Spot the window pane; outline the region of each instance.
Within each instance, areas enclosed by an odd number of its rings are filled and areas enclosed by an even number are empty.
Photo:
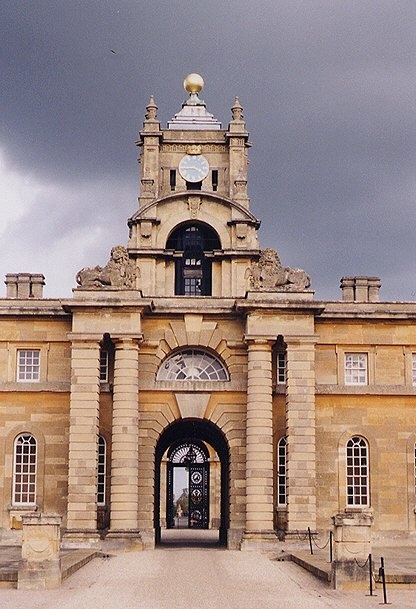
[[[416,353],[413,353],[412,356],[412,379],[413,385],[415,385],[416,387]]]
[[[36,500],[36,467],[37,447],[35,438],[29,434],[22,434],[15,440],[14,459],[13,484],[13,505],[34,505]],[[29,461],[31,464],[30,469],[28,465]]]
[[[108,368],[109,356],[108,351],[104,350],[101,350],[100,355],[100,382],[103,383],[107,383],[108,381]]]
[[[362,437],[354,436],[347,443],[347,461],[346,465],[347,483],[347,504],[355,506],[368,506],[368,469],[367,465],[368,459],[368,449],[366,441]]]
[[[40,380],[40,350],[17,350],[17,382],[36,382]]]
[[[214,381],[229,380],[228,374],[220,360],[213,355],[204,351],[195,349],[187,349],[169,356],[161,365],[157,374],[157,380],[170,380],[183,381],[187,380],[202,381],[207,380]]]
[[[98,465],[97,488],[97,505],[105,505],[106,475],[106,442],[104,436],[99,436],[98,441]]]
[[[278,477],[277,481],[278,487],[278,506],[285,506],[287,503],[287,480],[286,476],[287,460],[287,442],[286,438],[281,438],[278,443]]]
[[[367,354],[361,353],[346,353],[345,357],[344,367],[345,385],[360,385],[367,384]]]
[[[277,382],[278,384],[282,384],[286,383],[286,353],[278,353],[277,356]]]

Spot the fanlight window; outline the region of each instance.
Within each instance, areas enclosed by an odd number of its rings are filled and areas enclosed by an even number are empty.
[[[172,450],[169,455],[169,462],[176,464],[182,464],[188,466],[192,463],[205,463],[208,458],[208,454],[205,454],[201,447],[194,443],[187,442],[181,444]]]
[[[185,349],[170,356],[162,363],[157,375],[157,380],[190,381],[225,381],[229,380],[228,373],[219,359],[207,352],[195,349]]]

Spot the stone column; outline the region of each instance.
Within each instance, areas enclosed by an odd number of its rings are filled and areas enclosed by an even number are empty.
[[[273,529],[273,440],[272,395],[272,345],[274,341],[263,337],[245,337],[248,344],[248,375],[247,398],[246,443],[246,526],[242,547],[250,545],[257,541],[262,542],[276,539]]]
[[[66,539],[75,538],[87,539],[92,538],[98,538],[96,517],[97,513],[96,497],[97,489],[98,442],[99,420],[99,367],[100,345],[99,338],[78,337],[72,334],[72,365],[70,411],[69,452],[68,495],[67,530]]]
[[[111,476],[111,499],[110,536],[116,537],[131,537],[138,536],[138,472],[139,468],[138,457],[138,381],[139,377],[138,364],[138,338],[128,337],[113,339],[116,346],[114,376]]]
[[[314,346],[317,339],[313,336],[296,337],[290,336],[284,336],[287,347],[286,404],[287,452],[287,503],[288,535],[306,531],[309,526],[313,532],[316,528],[316,478],[315,413],[315,351]]]

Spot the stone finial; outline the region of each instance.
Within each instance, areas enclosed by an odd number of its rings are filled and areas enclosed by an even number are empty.
[[[376,277],[358,276],[351,277],[343,276],[340,285],[342,292],[342,300],[348,302],[379,302],[379,292],[381,285],[380,278]]]
[[[243,121],[244,117],[243,112],[243,107],[242,107],[238,96],[236,96],[235,99],[234,104],[231,109],[232,115],[232,120],[235,121]]]
[[[126,248],[122,246],[116,246],[112,248],[110,259],[105,267],[97,266],[93,268],[87,267],[80,270],[76,276],[76,280],[79,287],[91,289],[115,288],[128,289],[135,289],[135,281],[137,276],[140,276],[139,271],[135,266],[133,260],[130,259]]]
[[[152,96],[151,94],[150,99],[148,104],[146,107],[147,113],[146,111],[145,120],[148,121],[152,121],[157,119],[157,113],[158,107],[155,102],[153,94]]]
[[[261,252],[258,262],[253,263],[251,267],[247,269],[246,276],[249,280],[250,288],[255,291],[287,291],[298,292],[303,291],[310,287],[310,278],[304,270],[298,268],[282,267],[277,251],[271,248],[267,248]]]

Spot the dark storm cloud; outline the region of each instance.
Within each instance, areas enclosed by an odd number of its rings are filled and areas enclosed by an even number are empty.
[[[254,147],[251,152],[250,178],[253,213],[262,219],[261,245],[278,247],[284,264],[303,267],[311,274],[318,298],[339,298],[338,283],[342,275],[358,274],[381,275],[384,298],[415,299],[416,281],[412,262],[416,259],[415,230],[416,58],[416,5],[413,1],[361,0],[228,2],[206,1],[116,2],[100,1],[68,2],[39,0],[35,3],[2,2],[2,32],[3,118],[0,143],[9,167],[43,185],[36,200],[35,222],[33,205],[12,222],[2,240],[6,249],[18,248],[21,263],[35,258],[49,240],[59,257],[60,243],[77,242],[72,266],[63,264],[64,284],[72,288],[74,267],[102,263],[113,242],[126,241],[125,219],[135,211],[138,185],[135,142],[150,94],[155,95],[163,123],[179,109],[184,96],[181,81],[188,72],[199,71],[207,83],[203,94],[209,109],[227,126],[234,95],[240,95]],[[55,278],[47,268],[36,268],[48,275],[49,286]],[[1,274],[15,269],[2,267]],[[47,256],[38,259],[47,266]]]

